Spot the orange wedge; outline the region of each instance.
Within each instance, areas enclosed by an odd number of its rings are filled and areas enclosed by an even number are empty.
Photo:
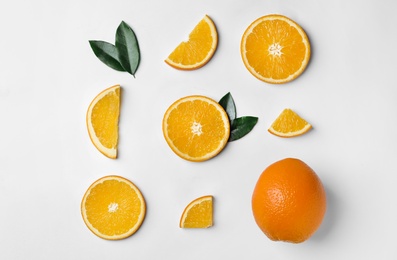
[[[226,146],[230,133],[230,125],[228,117],[224,109],[216,101],[204,96],[189,96],[180,99],[173,103],[167,110],[164,116],[162,129],[166,141],[170,147],[177,155],[186,160],[199,162],[210,159],[217,155]]]
[[[192,70],[200,68],[206,64],[210,60],[214,54],[217,47],[218,39],[217,31],[215,25],[209,16],[205,14],[205,17],[197,24],[193,30],[189,35],[188,41],[181,42],[168,57],[165,61],[167,64],[177,69],[186,70]]]
[[[268,131],[273,134],[280,137],[293,137],[301,135],[309,131],[312,127],[312,126],[291,109],[284,109],[282,112],[272,124]]]
[[[244,63],[249,72],[257,78],[265,82],[278,84],[292,81],[300,75],[305,69],[310,59],[311,50],[309,41],[307,36],[303,29],[294,21],[282,15],[268,15],[260,18],[251,23],[244,33],[241,42],[241,54]]]
[[[180,220],[180,228],[207,228],[213,226],[213,197],[209,195],[208,196],[204,196],[196,199],[189,203],[184,210]]]
[[[89,106],[86,117],[86,122],[89,135],[92,142],[97,149],[106,156],[113,159],[117,157],[118,133],[118,124],[120,112],[120,95],[121,89],[119,85],[114,86],[104,90],[95,97]]]
[[[146,209],[146,205],[143,197],[140,191],[131,181],[119,176],[106,176],[96,181],[89,187],[84,196],[81,205],[81,210],[83,219],[88,228],[96,235],[104,239],[113,240],[123,239],[132,235],[139,229],[145,217]]]

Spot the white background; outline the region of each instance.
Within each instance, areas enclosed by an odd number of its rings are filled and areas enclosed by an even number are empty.
[[[188,0],[113,0],[27,1],[1,1],[0,8],[0,193],[0,259],[286,259],[397,259],[395,235],[397,229],[396,190],[397,170],[397,103],[396,61],[397,57],[397,2],[393,0],[335,0],[329,1],[307,0],[217,0],[192,1]],[[251,193],[261,172],[270,164],[286,157],[299,158],[311,166],[322,180],[327,192],[328,208],[322,226],[311,239],[301,244],[272,242],[256,227],[251,210]],[[259,117],[259,122],[252,132],[241,140],[229,144],[219,156],[202,163],[187,162],[176,156],[167,145],[162,135],[161,122],[166,108],[178,98],[193,94],[202,94],[217,100],[230,91],[233,95],[239,116],[250,115]],[[272,13],[283,14],[298,22],[308,34],[312,47],[312,59],[306,71],[296,81],[283,85],[271,85],[257,80],[244,68],[239,51],[241,36],[248,25],[258,17]],[[106,241],[95,236],[86,227],[80,215],[80,202],[88,186],[99,178],[110,174],[117,174],[132,180],[141,190],[147,201],[147,216],[139,231],[130,238],[120,241]],[[86,130],[85,115],[89,103],[101,90],[116,84],[123,86],[120,126],[119,158],[115,161],[104,157],[91,143]],[[165,64],[164,60],[179,42],[183,40],[205,14],[211,16],[218,28],[219,44],[213,59],[204,67],[196,71],[185,72],[176,70]],[[128,74],[114,71],[100,62],[91,51],[88,40],[104,40],[113,43],[116,29],[122,19],[130,25],[138,37],[142,59],[135,78]],[[187,204],[194,198],[211,193],[215,197],[214,227],[203,230],[183,230],[178,227],[180,215]],[[268,133],[267,128],[285,107],[292,108],[315,127],[304,136],[291,139],[278,138]]]

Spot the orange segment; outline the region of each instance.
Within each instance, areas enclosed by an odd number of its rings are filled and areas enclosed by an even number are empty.
[[[143,197],[140,191],[131,181],[119,176],[106,176],[96,181],[89,187],[84,196],[81,205],[81,210],[84,222],[91,231],[96,235],[102,238],[112,240],[117,240],[125,238],[135,233],[139,228],[144,220],[146,209],[146,205]]]
[[[224,109],[215,101],[207,97],[201,96],[189,96],[180,99],[173,103],[167,110],[163,119],[163,133],[166,141],[172,150],[179,156],[184,159],[192,161],[203,161],[214,157],[224,148],[227,143],[230,133],[230,126],[228,117]]]
[[[113,159],[117,157],[118,133],[118,125],[120,110],[120,87],[118,84],[103,91],[96,96],[89,106],[86,117],[86,122],[89,135],[92,142],[97,149],[106,156]]]
[[[268,131],[273,134],[277,136],[284,137],[292,137],[301,135],[309,131],[312,127],[311,125],[291,109],[284,109],[282,112],[272,124]]]
[[[180,220],[180,228],[207,228],[213,226],[213,197],[209,195],[208,196],[204,196],[196,199],[189,203],[184,210]]]
[[[205,65],[212,57],[217,47],[218,40],[217,31],[215,25],[211,19],[207,14],[196,26],[193,30],[189,35],[188,41],[181,42],[175,49],[168,57],[165,62],[171,66],[177,69],[186,70],[190,70],[197,69]]]
[[[280,15],[268,15],[260,18],[253,22],[246,30],[243,35],[241,43],[241,53],[244,64],[251,74],[263,81],[270,83],[285,83],[291,81],[299,76],[305,69],[310,59],[311,50],[309,41],[307,36],[303,29],[296,23],[287,17]]]

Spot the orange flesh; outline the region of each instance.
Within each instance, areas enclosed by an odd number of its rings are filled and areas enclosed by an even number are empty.
[[[116,180],[107,180],[99,184],[92,189],[86,200],[85,206],[88,220],[92,225],[95,228],[102,234],[110,236],[123,234],[129,231],[133,227],[135,226],[138,221],[141,211],[141,202],[138,198],[138,196],[134,190],[127,184]]]
[[[173,142],[176,147],[178,147],[181,152],[187,154],[192,157],[201,157],[215,150],[221,143],[225,134],[224,124],[218,110],[211,104],[198,100],[182,103],[171,113],[167,121],[168,125],[168,133],[169,137]],[[202,134],[194,134],[191,130],[195,123],[201,125]],[[204,109],[196,110],[194,109],[198,106],[202,107]]]
[[[255,68],[256,72],[267,78],[279,79],[283,79],[296,72],[301,66],[306,54],[306,48],[299,33],[295,27],[290,26],[287,22],[280,20],[268,20],[260,23],[253,29],[252,34],[247,37],[246,48],[246,55],[251,67]],[[273,54],[268,50],[273,48],[281,47],[281,55]],[[278,53],[277,51],[272,53]]]
[[[289,109],[287,109],[283,111],[283,112],[274,123],[273,126],[274,129],[280,131],[280,132],[287,131],[294,131],[302,129],[308,124],[305,120],[298,116],[296,113]]]
[[[189,36],[189,41],[180,43],[174,51],[170,54],[169,59],[176,63],[179,63],[185,65],[190,65],[195,64],[205,59],[212,47],[212,38],[204,37],[202,35],[211,35],[211,31],[209,25],[202,19],[197,26],[192,31]],[[184,55],[180,54],[184,53]]]
[[[115,114],[119,114],[119,109],[120,103],[115,101],[114,99],[119,99],[120,89],[116,89],[115,92],[111,92],[109,93],[96,103],[92,110],[91,122],[96,135],[103,146],[110,149],[116,146],[118,141],[118,122],[119,118],[117,115],[115,118]]]
[[[199,198],[191,202],[186,208],[184,212],[181,220],[180,227],[187,228],[206,228],[212,226],[213,222],[213,205],[212,196],[210,197],[204,197],[206,198],[197,204],[197,200],[201,200],[203,198]]]

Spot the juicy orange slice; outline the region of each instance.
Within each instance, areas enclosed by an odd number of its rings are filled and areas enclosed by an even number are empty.
[[[168,57],[165,62],[171,66],[177,69],[186,70],[192,70],[197,69],[205,65],[212,57],[217,47],[218,39],[217,31],[215,25],[211,19],[207,14],[195,27],[189,35],[188,41],[181,42]]]
[[[267,15],[255,20],[246,30],[243,35],[241,43],[241,53],[244,64],[251,74],[263,81],[270,83],[285,83],[291,81],[299,76],[305,69],[310,59],[311,50],[308,38],[304,31],[297,23],[286,17],[281,15]]]
[[[268,131],[273,134],[280,137],[293,137],[301,135],[309,131],[312,127],[312,126],[291,109],[284,109],[282,112],[272,124]]]
[[[228,117],[224,109],[215,101],[207,97],[201,96],[189,96],[180,99],[173,103],[167,110],[163,119],[163,133],[166,141],[172,150],[179,156],[184,159],[192,161],[204,161],[214,157],[226,146],[230,133],[230,125]]]
[[[213,226],[213,197],[209,195],[208,196],[204,196],[196,199],[189,203],[184,210],[180,220],[180,228],[207,228]]]
[[[145,217],[146,205],[143,197],[140,191],[131,181],[119,176],[106,176],[96,181],[89,187],[84,196],[81,205],[81,210],[83,219],[88,228],[96,235],[104,239],[113,240],[123,239],[132,235],[139,229]]]
[[[121,89],[119,85],[114,86],[104,90],[95,97],[89,106],[86,117],[87,128],[90,138],[95,147],[106,156],[113,159],[117,157],[118,133],[118,125],[120,110],[120,91]]]

